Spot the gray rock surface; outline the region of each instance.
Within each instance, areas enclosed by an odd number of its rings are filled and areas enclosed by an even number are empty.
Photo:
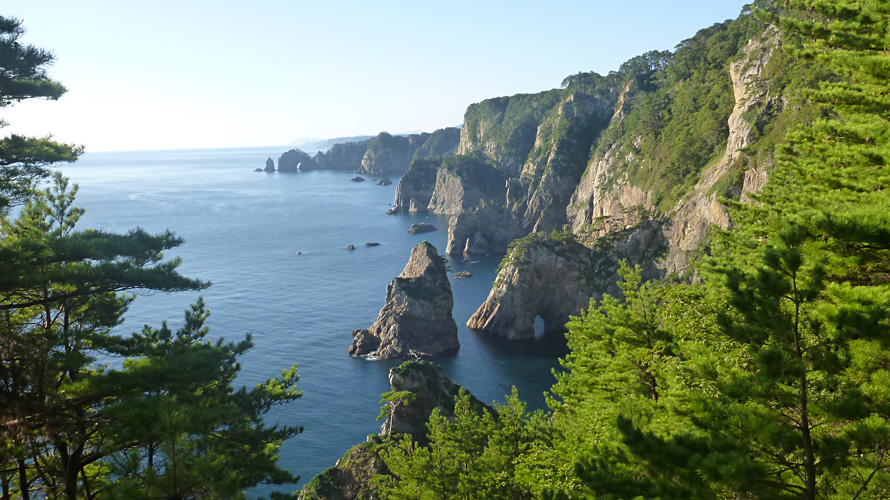
[[[496,334],[512,340],[535,338],[534,322],[539,315],[544,323],[545,332],[563,332],[570,315],[577,315],[589,306],[591,299],[600,300],[604,293],[619,294],[618,279],[619,260],[624,259],[629,265],[642,264],[646,280],[661,275],[653,261],[666,248],[659,222],[650,221],[630,230],[612,234],[602,240],[599,249],[588,248],[564,232],[557,239],[537,232],[519,241],[508,255],[486,300],[467,322],[470,329]]]
[[[431,232],[439,230],[438,228],[431,224],[424,222],[412,224],[408,231],[409,233],[414,234],[418,234]]]
[[[271,157],[268,157],[265,163],[265,167],[263,170],[266,172],[270,172],[270,173],[275,171],[275,164]]]
[[[431,362],[414,360],[405,362],[389,371],[389,380],[392,392],[411,391],[416,398],[410,405],[397,407],[392,414],[392,433],[410,434],[417,440],[423,441],[427,431],[426,424],[433,410],[437,409],[446,417],[453,416],[455,398],[462,388],[447,375],[442,368]],[[381,435],[389,432],[390,419],[388,417],[381,426]],[[488,408],[471,395],[472,403],[480,408]]]
[[[444,262],[433,245],[425,241],[413,247],[409,260],[401,274],[388,286],[386,300],[377,320],[369,329],[353,332],[353,341],[348,350],[349,354],[356,356],[373,356],[383,359],[389,358],[435,356],[455,351],[460,346],[457,335],[457,328],[452,316],[453,298]]]

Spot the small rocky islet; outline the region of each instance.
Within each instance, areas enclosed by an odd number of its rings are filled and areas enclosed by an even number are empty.
[[[434,246],[425,240],[413,248],[409,259],[403,271],[387,288],[385,303],[373,325],[366,329],[352,331],[353,340],[347,351],[350,355],[382,359],[412,357],[429,357],[455,352],[460,346],[457,334],[457,326],[452,316],[453,304],[452,290],[448,280],[445,263]]]

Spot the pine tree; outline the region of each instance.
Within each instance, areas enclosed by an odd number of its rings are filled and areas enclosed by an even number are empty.
[[[890,252],[890,200],[885,189],[890,185],[888,115],[890,108],[890,57],[885,50],[890,42],[890,7],[886,2],[801,0],[786,2],[788,9],[778,21],[788,34],[787,44],[798,56],[811,58],[831,69],[836,76],[805,97],[818,106],[823,118],[790,134],[777,157],[779,162],[755,205],[733,207],[736,230],[719,237],[705,278],[729,298],[729,309],[718,315],[720,331],[714,343],[731,343],[730,354],[706,351],[691,366],[697,379],[690,409],[696,431],[670,436],[653,434],[625,420],[618,423],[632,452],[656,465],[667,456],[732,494],[762,498],[884,498],[890,496],[888,458],[890,451],[890,381],[886,376],[890,335]]]
[[[54,55],[49,51],[30,45],[23,45],[18,41],[25,32],[21,20],[0,16],[0,109],[26,99],[41,98],[56,100],[67,91],[62,85],[47,76],[46,69],[54,61]],[[46,167],[59,162],[73,162],[83,151],[82,147],[55,142],[50,138],[35,138],[13,135],[0,139],[0,213],[4,213],[11,206],[20,205],[28,198],[39,180],[46,178],[50,174]],[[0,130],[8,123],[0,118]]]

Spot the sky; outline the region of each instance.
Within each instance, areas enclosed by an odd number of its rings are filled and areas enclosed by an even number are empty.
[[[558,87],[564,77],[586,70],[606,74],[631,57],[652,50],[670,50],[702,28],[738,16],[745,2],[733,0],[453,0],[446,2],[370,0],[252,0],[155,0],[148,2],[109,0],[2,0],[0,16],[22,18],[27,32],[19,41],[54,51],[56,59],[48,74],[69,89],[59,101],[29,100],[0,110],[0,117],[11,123],[0,134],[51,135],[57,140],[84,145],[87,151],[115,151],[292,145],[308,139],[425,131],[461,124],[467,105],[492,97],[538,92]]]

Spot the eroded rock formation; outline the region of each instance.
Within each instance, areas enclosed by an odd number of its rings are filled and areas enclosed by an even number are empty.
[[[394,279],[387,289],[386,301],[378,316],[377,320],[369,329],[353,331],[353,341],[348,350],[349,354],[356,356],[374,355],[379,358],[434,356],[455,351],[460,346],[457,335],[457,328],[452,316],[453,298],[444,262],[433,245],[425,241],[413,248],[409,260],[400,276]]]
[[[313,158],[301,150],[297,149],[293,149],[284,153],[279,157],[278,164],[278,171],[285,173],[294,173],[299,171],[302,166],[307,166],[314,163]]]
[[[642,264],[645,279],[649,279],[659,276],[660,272],[653,262],[665,248],[659,222],[647,221],[633,229],[612,234],[601,240],[598,248],[589,248],[583,245],[570,233],[534,233],[518,241],[509,252],[487,299],[468,321],[467,326],[472,329],[496,334],[512,340],[530,339],[535,337],[534,322],[539,315],[543,319],[545,331],[563,331],[570,315],[577,315],[589,306],[591,299],[600,300],[604,293],[617,294],[621,290],[617,287],[619,260],[625,260],[630,265]]]

